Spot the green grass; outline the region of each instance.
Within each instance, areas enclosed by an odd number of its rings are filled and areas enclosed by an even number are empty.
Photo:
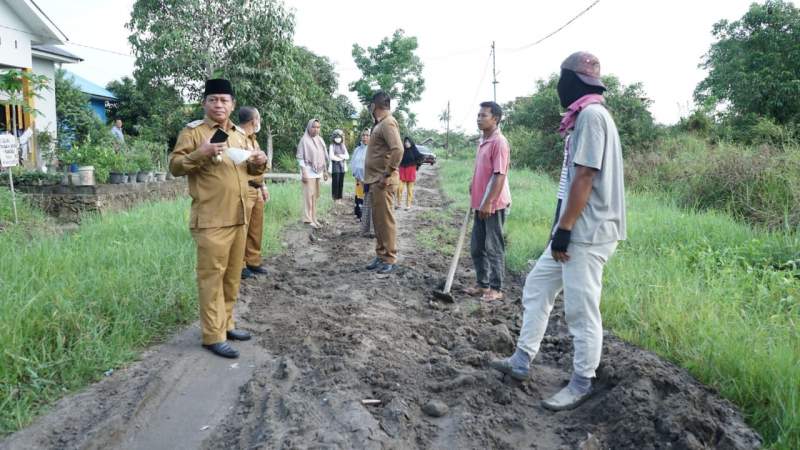
[[[65,394],[100,378],[104,371],[132,361],[144,347],[155,342],[178,326],[196,320],[195,247],[188,230],[189,200],[181,200],[147,204],[126,212],[87,218],[75,233],[59,235],[41,231],[37,225],[47,220],[34,211],[25,209],[26,221],[18,226],[8,225],[7,195],[0,193],[0,220],[6,220],[6,230],[0,234],[0,289],[3,293],[0,312],[0,435],[10,433],[24,426],[47,405]],[[265,208],[264,248],[266,255],[281,251],[280,230],[285,224],[299,222],[301,207],[300,183],[270,185],[271,201]],[[330,198],[322,193],[321,211],[329,208]]]
[[[704,383],[712,386],[742,409],[750,423],[762,434],[769,449],[800,449],[800,236],[759,231],[717,212],[696,213],[679,208],[666,196],[628,193],[628,240],[622,243],[606,269],[602,308],[606,325],[621,337],[683,366]],[[513,206],[507,222],[507,266],[514,271],[526,270],[528,260],[539,256],[544,249],[555,206],[555,183],[549,178],[529,171],[513,170],[510,177]],[[471,175],[471,161],[443,161],[442,182],[445,192],[461,211],[466,205],[465,183]]]

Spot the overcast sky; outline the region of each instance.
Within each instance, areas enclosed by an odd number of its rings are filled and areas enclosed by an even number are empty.
[[[497,47],[497,100],[501,103],[532,93],[535,81],[557,71],[562,60],[573,51],[586,50],[598,55],[604,73],[617,75],[623,83],[642,82],[648,97],[654,101],[651,110],[658,122],[674,123],[692,107],[692,91],[705,74],[697,67],[712,41],[711,31],[713,24],[721,19],[736,20],[745,13],[752,0],[603,0],[565,29],[537,46],[518,50],[556,29],[590,5],[595,0],[457,1],[409,0],[391,3],[362,0],[286,0],[286,4],[296,12],[295,43],[332,59],[340,76],[340,92],[356,100],[346,86],[360,76],[351,58],[352,43],[372,47],[399,28],[418,38],[426,85],[421,101],[411,106],[421,127],[440,128],[438,116],[450,100],[452,121],[456,127],[472,132],[478,102],[492,99],[490,45],[494,39]],[[34,0],[73,42],[130,54],[125,26],[134,0]],[[68,49],[86,60],[67,68],[101,85],[133,72],[133,58],[68,44]]]

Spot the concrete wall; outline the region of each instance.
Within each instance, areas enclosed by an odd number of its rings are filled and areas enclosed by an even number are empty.
[[[8,66],[18,68],[30,68],[32,63],[30,34],[6,28],[0,28],[0,66]],[[4,1],[0,0],[0,18],[2,18],[2,25],[20,30],[30,31],[28,26],[24,23],[13,9]]]
[[[18,186],[18,191],[23,192],[27,200],[61,222],[68,222],[79,223],[83,214],[90,213],[104,214],[110,212],[129,209],[138,204],[149,201],[157,201],[188,196],[187,179],[180,178],[161,182],[126,184],[105,184],[93,186],[67,186],[63,185],[47,186]]]

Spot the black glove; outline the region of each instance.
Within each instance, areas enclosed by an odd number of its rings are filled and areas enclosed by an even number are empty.
[[[555,232],[552,237],[551,246],[551,250],[561,252],[566,252],[570,241],[571,235],[571,231],[560,228],[558,228]]]

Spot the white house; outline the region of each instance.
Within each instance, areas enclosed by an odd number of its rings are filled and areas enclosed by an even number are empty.
[[[32,128],[38,131],[48,131],[55,137],[56,127],[55,72],[57,65],[65,63],[77,63],[83,59],[55,46],[67,43],[67,38],[37,5],[31,0],[0,0],[0,69],[20,69],[46,76],[49,81],[49,89],[38,94],[44,98],[34,98],[31,94],[26,97],[28,105],[37,111],[37,115],[24,114],[20,107],[17,112],[17,128],[23,130]],[[4,131],[12,129],[12,107],[0,104],[0,128]],[[39,159],[35,140],[29,148],[31,152],[26,159],[32,165],[41,166],[45,163]]]

